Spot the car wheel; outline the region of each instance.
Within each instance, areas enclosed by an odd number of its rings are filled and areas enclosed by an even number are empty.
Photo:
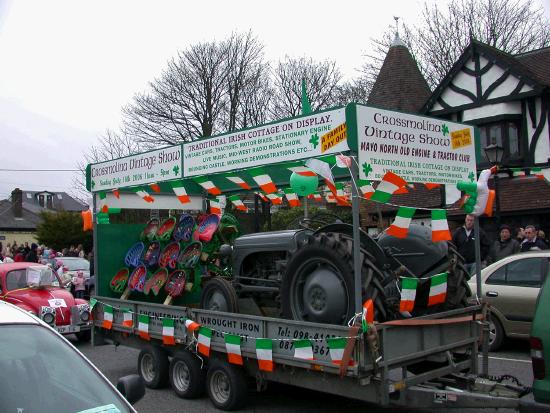
[[[492,314],[488,317],[489,327],[489,351],[497,351],[501,347],[504,337],[504,331],[502,326],[500,322],[496,316]]]
[[[141,351],[138,358],[138,372],[144,381],[146,386],[153,389],[164,387],[167,383],[168,379],[169,361],[165,352],[158,348],[152,346]]]

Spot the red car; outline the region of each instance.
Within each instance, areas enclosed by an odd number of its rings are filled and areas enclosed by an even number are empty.
[[[34,263],[24,262],[0,264],[0,300],[6,301],[34,314],[62,334],[75,334],[80,341],[89,341],[91,333],[90,307],[87,301],[80,299],[75,299],[71,293],[62,287],[62,282],[50,267]]]

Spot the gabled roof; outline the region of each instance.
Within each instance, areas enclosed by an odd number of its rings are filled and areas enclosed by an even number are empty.
[[[396,38],[389,50],[367,101],[369,105],[377,106],[383,108],[418,113],[426,101],[430,97],[431,91],[425,79],[422,75],[413,57],[403,42]]]
[[[41,220],[39,215],[30,211],[25,208],[22,209],[22,218],[16,218],[13,213],[12,202],[8,200],[0,200],[0,230],[25,230],[34,231]]]
[[[516,55],[512,55],[503,51],[474,39],[472,39],[470,43],[464,50],[459,58],[444,78],[439,84],[420,111],[422,113],[429,113],[431,109],[441,96],[445,90],[470,59],[477,53],[483,56],[490,61],[506,70],[509,70],[510,74],[522,80],[523,83],[527,84],[533,88],[535,94],[541,93],[544,88],[550,85],[550,76],[548,68],[548,64],[550,64],[550,48],[544,48]]]
[[[43,191],[31,191],[23,190],[22,199],[23,207],[33,212],[38,213],[42,211],[47,211],[48,209],[40,206],[37,195],[46,193],[52,195],[53,203],[53,210],[61,210],[78,212],[86,209],[89,207],[74,199],[65,192],[54,192],[45,190]]]

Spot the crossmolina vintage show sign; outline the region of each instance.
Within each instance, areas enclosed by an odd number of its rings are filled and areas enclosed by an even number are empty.
[[[387,171],[391,171],[404,178],[407,182],[448,184],[453,185],[460,181],[467,181],[476,175],[476,166],[474,136],[474,128],[467,125],[436,119],[357,105],[357,125],[360,178],[379,181]]]
[[[341,108],[287,120],[184,144],[184,176],[188,177],[205,174],[217,173],[237,169],[242,169],[296,159],[314,157],[328,154],[349,151],[345,119],[345,110]]]

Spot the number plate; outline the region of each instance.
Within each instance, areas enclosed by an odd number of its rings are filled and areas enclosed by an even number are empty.
[[[63,334],[79,332],[80,330],[80,326],[76,325],[68,325],[66,326],[57,326],[56,329],[59,333]]]

